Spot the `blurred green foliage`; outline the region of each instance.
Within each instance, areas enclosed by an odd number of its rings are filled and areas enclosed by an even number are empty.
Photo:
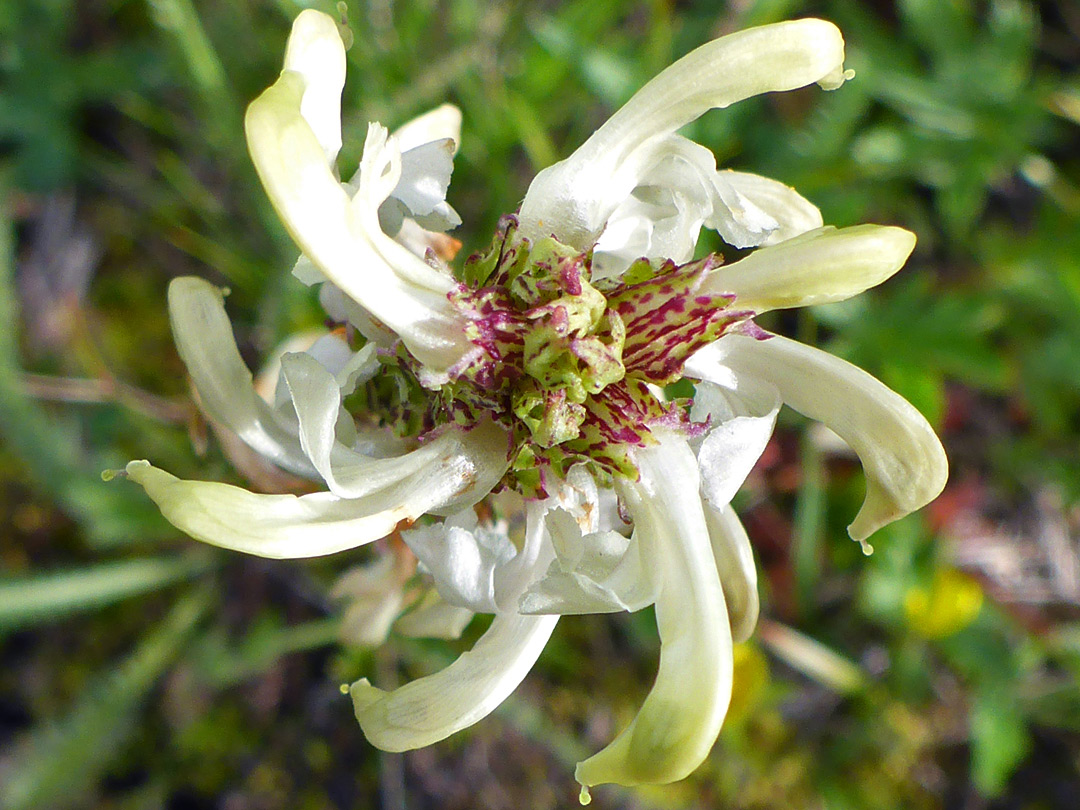
[[[432,749],[402,757],[379,754],[364,742],[337,684],[367,674],[384,682],[443,664],[458,646],[395,640],[376,653],[335,644],[339,607],[326,597],[335,575],[365,552],[324,561],[273,563],[198,549],[167,526],[134,487],[100,481],[100,471],[146,456],[180,475],[240,481],[192,405],[165,318],[164,290],[170,277],[191,272],[227,285],[239,342],[253,366],[286,334],[321,323],[316,301],[288,273],[296,252],[266,201],[244,152],[242,106],[276,77],[291,18],[309,4],[344,18],[352,31],[341,165],[356,163],[368,119],[394,126],[449,99],[463,108],[465,127],[451,191],[466,252],[486,244],[498,216],[517,207],[532,173],[569,152],[651,76],[689,49],[719,34],[792,16],[821,15],[841,25],[856,78],[835,94],[813,89],[743,102],[688,127],[725,165],[777,177],[801,190],[836,225],[889,221],[917,231],[921,243],[899,277],[854,301],[776,318],[770,326],[823,345],[871,371],[913,401],[941,429],[953,462],[952,484],[937,505],[880,532],[869,560],[843,537],[862,493],[861,475],[828,439],[787,416],[740,503],[759,556],[767,616],[756,639],[738,652],[733,713],[713,757],[687,782],[639,791],[595,790],[597,807],[1074,808],[1080,779],[1080,453],[1080,14],[1072,0],[822,0],[558,2],[226,0],[27,0],[0,4],[0,321],[0,638],[0,807],[557,807],[573,803],[572,763],[629,719],[654,673],[656,640],[649,614],[565,622],[528,682],[491,720]]]

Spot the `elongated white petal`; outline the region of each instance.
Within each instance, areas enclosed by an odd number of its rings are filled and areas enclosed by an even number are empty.
[[[170,283],[168,297],[171,325],[177,349],[187,368],[200,398],[202,408],[215,420],[231,430],[256,451],[280,466],[301,475],[311,476],[316,472],[304,454],[297,436],[255,391],[251,374],[239,354],[225,309],[221,290],[197,277],[180,277]]]
[[[297,16],[288,40],[284,62],[284,70],[301,74],[305,87],[299,111],[310,126],[324,152],[327,164],[332,167],[341,146],[340,101],[345,81],[346,65],[345,49],[333,19],[325,14],[308,8]]]
[[[735,511],[729,505],[716,510],[706,502],[704,510],[712,547],[730,618],[732,635],[734,643],[742,643],[751,636],[757,621],[760,608],[759,595],[757,589],[757,571],[749,539]]]
[[[775,244],[821,227],[823,222],[820,210],[790,187],[778,181],[754,174],[725,170],[714,174],[714,187],[721,203],[715,207],[713,215],[705,224],[709,227],[714,228],[727,243],[741,248]]]
[[[653,603],[656,598],[656,584],[651,574],[651,567],[641,556],[639,544],[614,531],[591,533],[583,536],[577,521],[566,511],[558,509],[548,514],[547,521],[556,555],[543,578],[532,584],[521,597],[518,610],[525,614],[581,614],[626,611],[636,611]]]
[[[915,246],[915,235],[896,226],[861,225],[841,229],[823,228],[772,246],[758,249],[742,260],[716,268],[702,287],[712,293],[727,292],[737,295],[736,306],[760,313],[770,310],[830,303],[845,300],[883,282],[901,268]]]
[[[407,122],[392,133],[402,152],[421,145],[447,138],[454,142],[454,152],[456,152],[461,140],[462,114],[459,108],[452,104],[443,104]]]
[[[635,533],[659,580],[656,615],[661,642],[660,664],[656,681],[635,719],[609,746],[577,766],[576,779],[586,786],[613,781],[624,785],[671,782],[686,777],[707,755],[719,732],[730,699],[732,672],[732,642],[728,616],[698,489],[697,459],[685,441],[676,435],[662,435],[660,445],[639,451],[637,462],[641,476],[639,482],[622,482],[619,488],[635,520]]]
[[[721,508],[730,502],[762,454],[772,434],[780,404],[778,400],[774,408],[763,416],[738,416],[722,422],[710,431],[698,451],[698,457],[702,479],[702,494],[707,502],[717,508]]]
[[[485,421],[467,433],[449,430],[409,453],[393,458],[375,458],[356,451],[338,441],[342,414],[340,381],[310,355],[295,352],[282,358],[282,375],[289,390],[298,421],[299,437],[303,450],[333,493],[344,498],[358,498],[399,483],[427,468],[452,467],[463,463],[473,468],[473,502],[485,496],[498,481],[506,468],[506,432],[492,421]]]
[[[518,552],[503,528],[489,525],[480,526],[472,510],[468,509],[450,517],[441,524],[418,527],[402,533],[403,539],[423,566],[433,577],[439,594],[446,603],[477,612],[493,613],[499,611],[496,599],[496,570],[517,556]]]
[[[582,145],[571,157],[542,171],[533,181],[520,210],[522,234],[531,237],[553,234],[565,243],[583,247],[593,243],[609,213],[621,200],[611,198],[606,185],[619,166],[650,139],[671,133],[713,108],[720,108],[757,94],[795,89],[815,82],[832,89],[843,81],[844,42],[838,28],[823,20],[803,19],[750,29],[709,42],[682,58],[649,82]]]
[[[127,475],[142,486],[170,523],[195,539],[224,548],[275,559],[317,557],[353,548],[388,535],[401,521],[412,522],[435,507],[447,503],[474,484],[474,472],[465,462],[451,468],[434,468],[410,479],[406,484],[359,499],[345,501],[328,492],[300,496],[256,494],[235,486],[214,482],[182,480],[141,460],[128,463]]]
[[[947,479],[948,465],[944,450],[929,423],[914,407],[870,375],[847,362],[819,350],[776,336],[763,340],[729,334],[693,357],[686,367],[692,376],[703,367],[716,364],[728,367],[735,375],[767,381],[778,389],[785,403],[808,417],[823,422],[843,438],[860,457],[867,478],[867,493],[861,509],[849,528],[852,538],[862,541],[884,525],[924,506],[939,494]]]
[[[485,717],[510,695],[532,667],[557,623],[558,616],[527,617],[514,614],[496,614],[489,628],[473,647],[441,672],[421,678],[389,692],[373,687],[365,678],[355,682],[350,689],[357,717],[364,733],[372,744],[385,751],[402,751],[415,749],[437,742]]]
[[[245,126],[251,156],[272,203],[300,248],[333,284],[399,335],[412,355],[429,367],[434,381],[469,349],[460,318],[446,297],[454,287],[454,279],[434,269],[380,230],[377,210],[392,190],[400,173],[400,155],[386,144],[386,131],[377,126],[366,144],[360,188],[352,199],[331,172],[316,136],[299,110],[306,89],[302,75],[287,71],[248,107]]]

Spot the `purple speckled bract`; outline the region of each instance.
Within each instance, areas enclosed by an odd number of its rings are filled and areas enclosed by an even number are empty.
[[[664,401],[649,386],[666,386],[680,377],[687,358],[731,329],[754,333],[750,312],[733,308],[734,294],[701,292],[707,277],[722,261],[716,254],[679,266],[669,260],[659,263],[636,261],[627,275],[640,280],[630,284],[618,279],[591,283],[592,253],[576,251],[547,237],[534,243],[519,235],[515,216],[502,217],[492,247],[469,258],[450,300],[467,321],[466,334],[475,349],[449,371],[450,380],[429,403],[429,424],[474,424],[488,416],[507,426],[512,436],[510,483],[531,496],[544,497],[551,474],[562,478],[573,464],[586,463],[597,475],[637,477],[633,451],[655,442],[651,427],[662,427],[691,436],[699,436],[708,426],[690,421],[688,400]]]

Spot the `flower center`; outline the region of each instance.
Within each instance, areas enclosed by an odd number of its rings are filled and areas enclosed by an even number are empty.
[[[682,266],[638,260],[618,279],[591,280],[592,256],[547,237],[534,242],[519,235],[515,216],[504,217],[489,249],[466,260],[451,300],[466,318],[466,334],[475,347],[450,373],[451,379],[433,397],[413,382],[408,398],[427,407],[424,423],[429,427],[450,423],[468,427],[485,417],[495,418],[511,431],[513,445],[507,483],[527,496],[546,496],[548,475],[564,476],[571,466],[583,462],[601,479],[619,475],[637,479],[632,450],[655,442],[649,426],[663,425],[695,433],[704,427],[690,423],[686,400],[668,400],[661,389],[679,378],[686,358],[753,314],[732,308],[734,295],[700,292],[705,278],[720,261],[715,255]],[[410,365],[408,357],[394,360],[404,372]]]

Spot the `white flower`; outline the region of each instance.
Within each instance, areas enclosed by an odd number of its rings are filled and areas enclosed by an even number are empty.
[[[178,528],[208,543],[270,557],[316,557],[376,540],[398,529],[438,591],[439,609],[493,613],[492,625],[472,649],[443,671],[385,693],[361,679],[351,690],[359,722],[372,743],[387,750],[409,750],[441,739],[487,715],[524,678],[562,614],[634,610],[654,603],[662,645],[658,678],[635,720],[606,748],[577,766],[581,784],[663,782],[683,778],[708,755],[731,698],[732,642],[747,638],[758,616],[756,574],[748,538],[728,504],[765,446],[782,402],[832,428],[858,452],[867,474],[867,498],[849,530],[857,540],[930,501],[945,485],[946,459],[934,432],[914,408],[867,374],[828,354],[761,331],[751,318],[767,310],[844,300],[890,277],[912,252],[914,235],[895,227],[827,228],[815,206],[776,180],[716,169],[711,153],[674,132],[703,113],[760,93],[843,83],[843,39],[832,24],[811,18],[753,29],[705,44],[653,79],[571,156],[536,176],[517,215],[505,218],[491,248],[452,269],[445,236],[429,231],[458,221],[444,199],[461,119],[446,106],[394,134],[370,124],[358,175],[343,185],[336,173],[345,54],[333,20],[305,10],[294,25],[281,78],[249,107],[246,126],[251,154],[270,198],[304,255],[295,273],[308,283],[321,282],[329,311],[365,338],[284,356],[275,403],[259,399],[233,342],[220,293],[202,280],[181,278],[170,287],[170,312],[178,346],[207,412],[281,467],[323,482],[328,491],[307,495],[258,495],[224,484],[179,480],[143,461],[127,469]],[[758,249],[727,267],[716,256],[692,261],[700,227],[714,228],[732,246]],[[697,382],[694,402],[668,401],[662,388],[684,376]],[[367,403],[363,413],[343,408],[349,394]],[[363,594],[374,571],[353,583]],[[494,505],[472,508],[492,492]]]

